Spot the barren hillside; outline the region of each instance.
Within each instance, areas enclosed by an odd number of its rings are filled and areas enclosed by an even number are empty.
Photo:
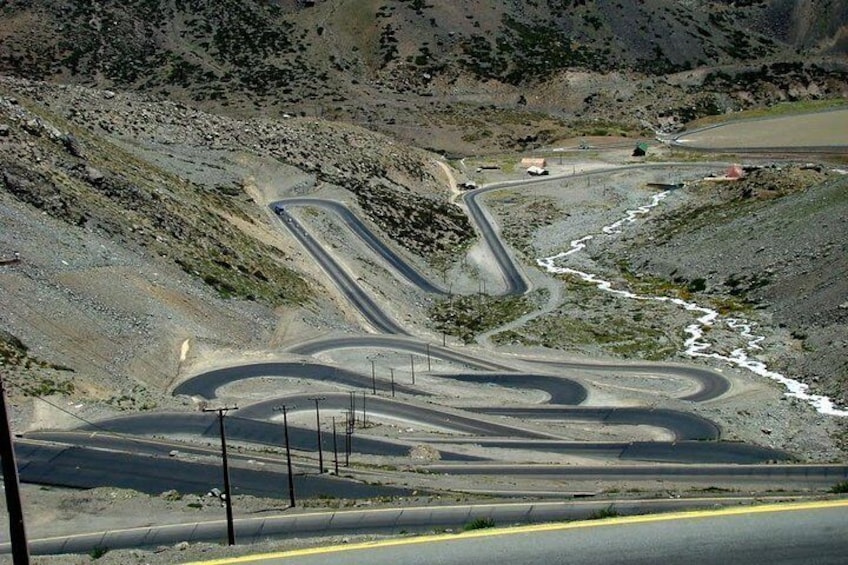
[[[307,8],[302,2],[208,1],[55,2],[39,1],[4,4],[0,35],[0,72],[48,81],[132,90],[236,116],[310,115],[356,123],[418,145],[452,153],[473,154],[483,150],[529,149],[563,135],[588,135],[601,130],[633,134],[655,128],[670,116],[681,120],[787,100],[845,96],[844,34],[846,19],[844,3],[815,0],[798,3],[771,0],[759,2],[605,2],[562,1],[530,2],[322,0]],[[663,75],[698,71],[667,88]]]
[[[400,247],[428,260],[448,260],[472,235],[468,221],[456,207],[446,205],[446,181],[433,156],[355,127],[306,119],[241,121],[200,112],[178,104],[153,102],[113,92],[4,80],[0,86],[0,180],[3,228],[0,243],[0,279],[7,306],[2,315],[3,361],[21,375],[13,384],[44,393],[61,392],[106,401],[122,408],[149,408],[159,403],[187,357],[198,359],[204,351],[262,349],[310,325],[309,319],[324,312],[329,305],[296,247],[280,234],[266,205],[285,193],[307,193],[319,186],[336,186]]]

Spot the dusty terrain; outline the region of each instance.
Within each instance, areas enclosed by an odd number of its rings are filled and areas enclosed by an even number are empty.
[[[298,307],[225,296],[161,255],[124,241],[118,244],[97,224],[72,225],[52,208],[36,209],[3,192],[3,247],[21,260],[0,266],[4,296],[12,297],[3,313],[3,325],[18,342],[10,377],[16,430],[72,426],[125,411],[171,408],[194,410],[189,399],[171,399],[168,391],[181,379],[211,367],[251,361],[291,358],[280,348],[312,337],[361,333],[362,321],[309,259],[274,223],[264,204],[287,195],[311,195],[357,202],[347,188],[275,161],[256,137],[254,151],[239,151],[231,133],[246,125],[197,114],[203,126],[197,131],[191,119],[176,126],[168,121],[179,108],[148,106],[129,98],[95,107],[100,120],[107,115],[115,132],[112,140],[130,154],[156,163],[158,169],[201,185],[221,178],[244,189],[239,197],[246,217],[229,217],[228,222],[284,254],[284,264],[309,282],[313,298]],[[684,184],[642,221],[627,226],[620,236],[600,239],[576,264],[615,278],[623,285],[639,283],[629,272],[648,273],[686,290],[701,277],[706,288],[688,291],[698,300],[719,300],[745,284],[753,302],[769,306],[748,312],[766,337],[764,358],[779,369],[803,366],[812,376],[845,356],[812,355],[815,344],[839,338],[845,319],[832,296],[844,296],[842,233],[844,177],[827,165],[816,168],[787,164],[750,175],[755,181],[726,187],[698,182],[706,174],[723,172],[727,165],[707,163],[572,179],[568,175],[633,162],[631,142],[583,151],[564,139],[571,150],[549,158],[552,175],[566,175],[532,188],[504,189],[486,195],[485,202],[524,263],[539,310],[478,337],[481,342],[462,345],[457,337],[448,337],[450,345],[483,355],[494,343],[500,356],[519,366],[530,355],[629,360],[649,358],[694,362],[680,353],[681,331],[690,316],[670,308],[628,304],[569,280],[549,277],[533,261],[567,249],[570,241],[593,233],[647,202],[659,191],[648,183]],[[782,387],[751,373],[721,364],[698,361],[721,369],[733,383],[729,395],[701,405],[675,400],[691,383],[605,374],[580,375],[591,390],[588,405],[659,406],[697,412],[721,425],[724,438],[787,449],[806,462],[843,461],[838,420],[818,414],[807,404],[784,399]],[[166,523],[210,517],[221,508],[207,504],[198,512],[171,501],[102,489],[87,494],[27,488],[28,503],[35,511],[30,534],[44,537],[78,529],[82,516],[107,517],[129,527],[143,513],[147,522]],[[332,217],[303,211],[300,216],[396,318],[436,344],[441,336],[425,319],[436,300],[396,281],[358,242],[344,236]],[[485,279],[494,293],[500,284],[491,260],[477,243],[468,250],[467,258],[437,262],[412,255],[399,241],[396,248],[434,279],[450,283],[455,294],[476,293]],[[449,383],[436,375],[458,367],[437,363],[431,375],[419,375],[419,384],[446,405],[538,403],[545,398],[537,392]],[[553,425],[557,432],[576,440],[670,439],[663,429]],[[485,183],[524,177],[514,157],[496,159],[502,168],[477,172],[477,161],[455,163],[455,176]],[[797,255],[762,286],[746,275],[751,255],[763,258],[757,269],[773,268],[782,250],[801,237],[810,251]],[[575,341],[573,328],[539,327],[546,319],[577,320],[596,326],[631,327],[620,335]],[[274,394],[280,383],[259,381],[223,388],[220,401],[250,402]],[[433,157],[422,194],[449,204],[456,191]],[[39,141],[21,137],[4,142],[9,152],[36,152],[46,167],[62,160]],[[367,350],[322,353],[321,360],[368,374]],[[94,92],[40,87],[43,99],[53,91],[50,107],[60,114]],[[387,420],[367,432],[392,437],[439,433]],[[347,179],[356,179],[355,159],[342,152],[327,154]],[[472,490],[467,481],[415,477],[419,486]],[[382,380],[390,367],[405,378],[406,356],[388,354],[379,361]],[[702,231],[679,232],[679,218],[702,212],[705,207],[720,214],[689,226]],[[745,248],[734,255],[719,245],[722,233],[745,234]],[[627,490],[645,485],[591,483],[567,487],[581,491]],[[798,305],[791,278],[799,276],[810,282],[809,305]],[[243,513],[279,508],[277,501],[238,500]],[[539,455],[533,461],[572,464],[593,462],[586,458]],[[811,208],[811,214],[792,231],[784,229],[790,212]],[[161,559],[146,553],[114,553],[115,563]],[[713,337],[719,350],[736,347],[739,338],[723,333]],[[291,392],[320,390],[310,383],[289,379],[285,388]],[[493,478],[478,487],[514,490],[508,478]],[[519,488],[540,491],[562,490],[562,484],[524,483]],[[141,144],[132,141],[160,131],[168,124],[167,139]],[[221,139],[210,154],[202,141],[210,129]],[[661,484],[657,492],[687,493],[689,485]],[[378,152],[376,140],[363,135],[364,152]],[[398,465],[398,461],[375,458],[360,462],[369,465]],[[652,159],[672,158],[664,149],[652,149]],[[828,227],[813,233],[803,229],[804,222]],[[409,158],[392,174],[399,184]],[[808,350],[785,344],[811,339]],[[651,339],[640,342],[632,336],[650,330]],[[686,262],[714,247],[723,251]],[[502,451],[503,460],[530,456]],[[825,308],[834,315],[803,318]],[[761,219],[753,230],[752,205]],[[480,453],[474,445],[462,448],[469,454]],[[713,227],[719,220],[733,232]],[[388,473],[384,480],[405,481]],[[741,246],[738,236],[727,245]],[[540,429],[550,424],[526,423]]]
[[[848,86],[846,4],[827,0],[736,2],[650,0],[638,3],[375,2],[371,0],[233,2],[134,0],[118,3],[37,0],[0,6],[0,361],[16,432],[68,428],[122,414],[196,410],[206,402],[170,395],[176,384],[202,371],[241,363],[308,360],[286,350],[303,340],[367,334],[373,330],[267,207],[287,195],[327,198],[344,202],[408,262],[451,293],[446,300],[405,284],[330,214],[306,207],[292,212],[388,314],[419,339],[532,372],[529,357],[623,363],[653,360],[713,368],[729,379],[729,392],[707,403],[680,400],[696,388],[689,378],[583,369],[566,374],[588,388],[587,406],[657,407],[698,414],[719,425],[723,439],[790,451],[799,462],[846,462],[847,419],[822,415],[806,400],[786,396],[785,386],[734,363],[741,353],[846,408],[848,375],[845,155],[708,155],[657,143],[654,135],[671,137],[701,118],[770,116],[844,106]],[[437,461],[444,429],[374,416],[363,434],[414,441],[408,457],[362,456],[350,472],[360,479],[444,491],[391,504],[438,504],[474,491],[669,497],[749,492],[747,484],[526,480],[501,475],[476,479],[403,471]],[[219,502],[198,493],[147,495],[107,488],[81,491],[24,486],[30,536],[222,518]],[[491,183],[525,178],[521,157],[546,157],[552,178],[538,185],[498,189],[481,197],[532,287],[524,297],[502,297],[503,281],[466,215],[457,182]],[[549,400],[543,391],[454,382],[441,376],[467,367],[435,360],[430,372],[419,355],[416,384],[443,407],[535,405]],[[844,142],[844,124],[821,114],[780,135],[744,125],[692,134],[691,143],[718,145],[756,132],[753,145]],[[665,427],[522,421],[523,427],[577,441],[672,440]],[[318,361],[387,379],[410,380],[408,354],[386,350],[342,349],[318,354]],[[346,389],[296,378],[263,377],[224,386],[213,402],[247,404],[286,393]],[[107,552],[100,563],[169,563],[229,554],[214,544],[180,545],[155,551]],[[480,447],[471,442],[451,449],[507,461],[617,465],[619,460]],[[612,289],[639,294],[639,300],[595,288],[573,273],[553,275],[542,262],[590,235],[586,249],[550,264],[608,279]],[[715,323],[698,328],[704,347],[694,358],[689,329],[697,316],[663,300],[670,297],[717,311]],[[282,511],[280,501],[238,496],[237,517]],[[602,231],[672,186],[666,199],[613,234]],[[747,178],[735,183],[702,182],[706,175],[721,175],[732,162],[746,166]],[[237,445],[249,467],[265,456],[279,466],[279,451]],[[387,500],[304,500],[307,507],[372,506]],[[581,176],[589,170],[669,162],[676,165]],[[315,471],[314,452],[296,453],[298,470]],[[95,555],[36,559],[36,563],[90,562]],[[760,487],[815,495],[803,483]],[[650,142],[646,158],[630,156],[637,139]],[[292,423],[311,427],[311,411],[296,411]],[[325,542],[293,539],[285,547]]]

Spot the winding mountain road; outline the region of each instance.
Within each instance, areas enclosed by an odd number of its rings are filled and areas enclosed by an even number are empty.
[[[373,386],[384,397],[370,396],[367,400],[371,417],[394,419],[442,430],[461,436],[382,439],[357,433],[354,438],[354,452],[371,455],[406,457],[415,444],[436,443],[442,458],[454,466],[424,468],[431,473],[563,476],[578,472],[575,467],[518,467],[496,461],[474,466],[482,458],[462,454],[462,445],[471,441],[484,448],[600,456],[613,459],[682,463],[752,463],[787,459],[789,455],[777,450],[720,441],[719,427],[697,416],[676,411],[636,407],[620,408],[578,406],[592,395],[580,379],[583,372],[663,375],[691,382],[695,392],[688,392],[683,401],[702,402],[719,397],[730,388],[726,379],[718,373],[704,368],[656,363],[622,364],[484,357],[417,340],[386,314],[350,273],[310,233],[309,229],[289,212],[292,207],[316,207],[336,215],[350,233],[361,240],[395,276],[427,293],[443,296],[445,291],[418,272],[341,202],[292,197],[270,205],[286,230],[301,244],[378,334],[319,339],[289,347],[286,354],[307,357],[341,349],[385,349],[422,356],[427,355],[462,368],[453,373],[427,373],[430,378],[452,379],[484,387],[487,383],[513,388],[542,390],[549,395],[547,406],[479,407],[446,410],[412,401],[428,397],[422,388],[395,382],[395,391],[411,400],[388,400],[389,383],[350,369],[309,361],[265,362],[212,370],[191,377],[175,386],[172,393],[214,400],[220,388],[250,378],[271,377],[306,379],[324,389],[324,410],[343,411],[349,407],[349,391],[338,392],[338,388],[370,392]],[[215,464],[167,460],[168,473],[151,472],[155,482],[142,485],[142,470],[163,460],[166,439],[157,447],[159,436],[191,437],[210,443],[217,435],[215,421],[206,414],[159,413],[113,418],[77,432],[77,436],[41,433],[27,438],[55,442],[52,448],[27,444],[23,457],[26,480],[73,484],[84,476],[86,484],[129,484],[144,491],[160,491],[188,479],[181,473],[196,473],[189,483],[212,481]],[[671,431],[677,442],[577,442],[524,428],[522,419],[656,427]],[[554,180],[550,178],[495,184],[462,195],[471,219],[502,273],[505,294],[527,293],[530,285],[478,198],[490,190]],[[309,405],[307,394],[285,394],[282,387],[279,395],[243,408],[237,417],[227,417],[227,432],[232,441],[280,447],[282,434],[272,409],[278,404],[296,404],[304,411]],[[240,491],[271,495],[260,485],[269,483],[268,472],[281,482],[280,471],[246,469]],[[290,426],[292,448],[306,454],[315,449],[314,430]],[[43,457],[49,457],[55,467],[65,458],[78,470],[76,480],[40,471]],[[645,476],[659,468],[651,465],[639,469],[617,466],[619,475],[588,467],[583,472],[598,476]],[[702,477],[696,465],[681,466],[674,471],[679,476]],[[86,433],[94,448],[70,448],[62,442],[83,441]],[[621,172],[643,166],[627,166],[575,176],[600,175]],[[121,455],[98,469],[104,449]],[[99,428],[130,437],[107,437],[98,433]],[[528,363],[540,367],[538,372],[525,370]],[[333,489],[332,485],[321,482],[314,488]],[[144,437],[144,443],[133,442],[131,437]],[[646,165],[652,169],[669,165]],[[348,489],[348,481],[337,488]]]

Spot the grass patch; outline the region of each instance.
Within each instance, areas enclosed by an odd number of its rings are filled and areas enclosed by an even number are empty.
[[[0,163],[16,179],[7,190],[15,197],[70,225],[83,226],[142,249],[149,255],[171,260],[187,272],[215,288],[222,296],[264,301],[271,304],[302,304],[312,295],[301,276],[285,266],[286,254],[260,241],[227,220],[224,216],[232,216],[251,223],[255,205],[233,195],[241,195],[241,187],[222,184],[209,186],[193,183],[141,158],[122,146],[75,125],[39,105],[20,98],[21,108],[61,131],[66,131],[79,141],[87,156],[84,161],[66,151],[63,145],[43,135],[34,138],[52,165],[38,171],[10,161]],[[83,164],[96,168],[103,176],[94,183],[80,172]]]
[[[610,504],[610,505],[604,508],[594,511],[588,516],[587,520],[598,520],[611,518],[620,516],[620,513],[615,509],[614,505]]]
[[[493,297],[480,294],[463,296],[454,296],[439,302],[430,308],[428,315],[431,324],[436,330],[459,338],[465,343],[472,343],[476,335],[498,327],[531,311],[534,307],[526,296]]]
[[[465,524],[462,531],[470,531],[495,527],[495,521],[489,517],[483,518],[477,518]]]
[[[840,494],[844,494],[848,493],[848,481],[842,481],[835,484],[830,490],[831,493]]]
[[[736,492],[732,489],[725,488],[713,486],[701,488],[693,488],[689,490],[693,492],[710,493],[721,493]]]
[[[617,298],[596,289],[593,285],[569,279],[567,284],[568,296],[567,301],[560,309],[532,320],[519,329],[501,332],[491,338],[494,344],[509,345],[541,346],[554,349],[575,350],[597,347],[614,356],[652,360],[665,360],[681,349],[683,340],[679,333],[665,325],[663,310],[672,306],[655,303],[635,303]]]

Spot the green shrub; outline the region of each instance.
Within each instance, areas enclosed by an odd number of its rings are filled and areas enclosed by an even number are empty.
[[[477,518],[466,524],[463,529],[465,531],[469,531],[488,528],[492,528],[496,525],[493,519],[489,517],[483,518]]]
[[[616,509],[615,509],[614,505],[611,504],[605,508],[600,509],[593,512],[589,515],[588,520],[594,520],[605,519],[619,516],[620,515]]]
[[[831,493],[842,494],[848,493],[848,481],[841,481],[833,486],[830,490]]]

